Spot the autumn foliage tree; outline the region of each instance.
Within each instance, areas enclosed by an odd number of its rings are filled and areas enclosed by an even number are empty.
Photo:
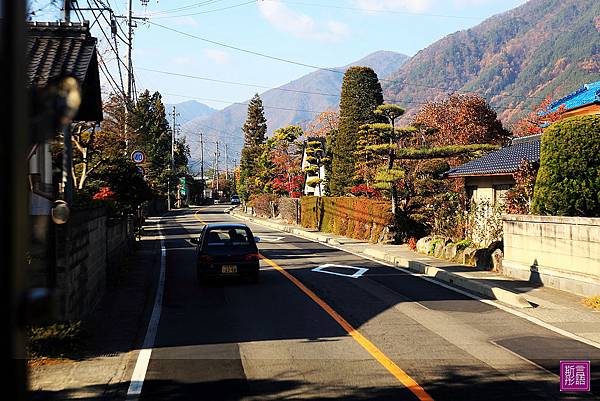
[[[291,197],[299,197],[300,195],[303,182],[303,177],[300,164],[301,162],[301,145],[298,140],[303,134],[301,127],[297,126],[288,126],[275,131],[272,137],[267,140],[264,146],[262,161],[263,166],[262,170],[265,171],[265,181],[267,185],[267,189],[276,194]]]
[[[432,129],[428,140],[433,146],[482,144],[502,144],[506,143],[510,133],[504,129],[495,112],[483,98],[474,94],[459,94],[455,93],[442,100],[428,103],[421,108],[413,120],[413,125],[427,127]]]
[[[552,102],[552,98],[549,94],[529,115],[516,122],[510,129],[515,137],[519,137],[538,134],[542,133],[544,127],[557,121],[561,120],[565,111],[565,106],[561,105],[553,111],[549,111],[548,108]]]

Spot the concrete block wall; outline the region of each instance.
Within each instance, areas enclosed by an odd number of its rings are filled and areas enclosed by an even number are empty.
[[[104,294],[107,284],[107,279],[114,273],[121,262],[130,249],[133,236],[133,231],[129,226],[131,222],[126,218],[109,221],[104,208],[76,211],[72,213],[68,223],[61,226],[56,226],[56,289],[58,305],[58,320],[65,320],[81,319],[94,309]]]
[[[600,295],[600,218],[591,218],[552,216],[506,215],[503,218],[504,244],[504,254],[503,267],[506,275],[526,280],[536,281],[541,284],[582,295]]]

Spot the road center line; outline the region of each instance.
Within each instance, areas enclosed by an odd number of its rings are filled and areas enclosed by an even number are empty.
[[[267,263],[282,274],[310,298],[315,302],[335,320],[353,339],[367,351],[405,387],[409,390],[421,401],[433,401],[433,399],[420,385],[398,366],[369,340],[358,331],[322,299],[297,279],[276,263],[261,254],[261,258]]]
[[[154,304],[152,313],[142,347],[138,355],[135,367],[132,375],[127,393],[127,400],[138,400],[142,390],[147,370],[150,360],[155,341],[162,308],[164,290],[166,263],[166,254],[165,239],[161,231],[161,227],[160,223],[161,217],[158,223],[159,236],[161,243],[161,254],[159,280],[156,291]]]

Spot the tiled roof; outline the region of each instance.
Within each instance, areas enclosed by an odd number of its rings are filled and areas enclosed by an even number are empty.
[[[82,85],[85,80],[88,69],[96,51],[96,39],[89,34],[89,27],[88,23],[29,23],[29,36],[27,45],[28,69],[28,85],[38,87],[44,87],[54,78],[69,76],[74,76]]]
[[[600,103],[600,81],[590,83],[583,86],[574,92],[562,98],[555,101],[547,107],[549,113],[557,110],[561,105],[565,104],[565,110],[569,110],[594,103]]]
[[[43,89],[54,80],[70,76],[74,77],[79,83],[81,88],[82,102],[73,121],[101,121],[103,117],[98,65],[96,50],[96,38],[92,37],[89,31],[89,22],[80,23],[50,22],[32,22],[28,24],[27,59],[27,84],[34,88]]]
[[[533,163],[539,162],[540,156],[540,141],[541,135],[534,135],[520,138],[515,138],[510,145],[490,153],[485,156],[471,161],[447,171],[443,176],[452,177],[487,175],[511,174],[517,171],[523,159]]]

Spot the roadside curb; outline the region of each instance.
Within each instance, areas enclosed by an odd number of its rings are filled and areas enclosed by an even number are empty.
[[[366,248],[362,253],[366,256],[389,263],[395,266],[409,270],[416,273],[421,274],[446,283],[483,297],[501,302],[517,308],[532,308],[533,306],[524,296],[496,286],[490,286],[434,266],[422,261],[408,259],[390,254],[384,250],[372,248]],[[307,231],[302,229],[268,221],[263,219],[252,217],[242,213],[234,212],[232,208],[225,212],[242,219],[254,222],[258,224],[296,235],[313,241],[320,242],[332,245],[344,245],[338,239],[324,233]]]
[[[474,281],[459,274],[453,273],[418,260],[410,260],[405,258],[392,255],[384,251],[372,248],[367,248],[362,252],[366,255],[381,260],[385,261],[394,265],[447,283],[484,297],[501,302],[519,308],[533,308],[532,304],[527,301],[525,297],[521,295],[496,286],[490,286]]]

